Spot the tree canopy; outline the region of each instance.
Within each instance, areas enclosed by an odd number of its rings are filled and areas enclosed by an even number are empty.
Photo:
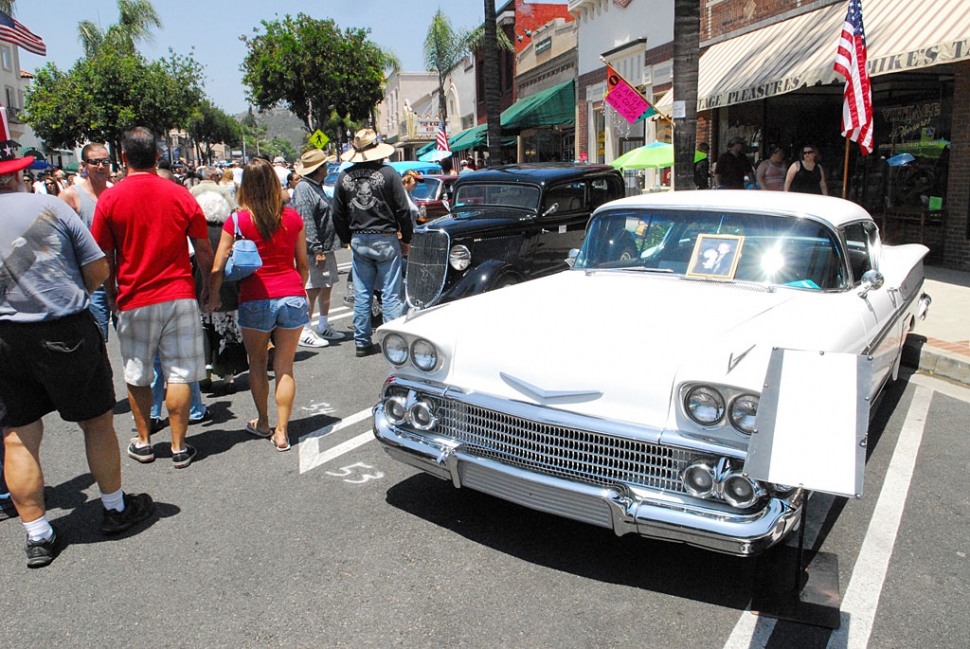
[[[301,13],[294,18],[287,14],[282,20],[262,21],[264,33],[245,39],[248,51],[242,66],[248,99],[262,111],[282,105],[303,121],[308,133],[320,127],[334,139],[342,139],[343,133],[332,129],[344,120],[359,121],[367,119],[383,96],[384,69],[393,65],[393,57],[368,39],[369,29],[349,28],[342,31],[332,19],[318,20]]]
[[[106,47],[110,47],[121,54],[136,54],[135,44],[141,41],[152,42],[153,38],[151,32],[152,28],[162,28],[162,23],[155,9],[149,0],[118,0],[119,21],[103,31],[93,21],[81,21],[78,26],[78,38],[86,57],[90,58],[102,51]]]
[[[473,34],[465,30],[454,31],[446,15],[439,9],[432,19],[424,44],[423,50],[427,69],[435,71],[438,77],[439,115],[442,120],[447,120],[447,107],[445,93],[445,82],[448,74],[457,67],[468,51]]]
[[[242,143],[242,127],[234,118],[213,104],[207,99],[203,99],[190,119],[186,130],[195,142],[198,149],[199,158],[211,163],[213,155],[213,145],[221,143],[225,143],[233,147]]]
[[[39,137],[52,147],[71,148],[87,141],[110,142],[113,156],[120,150],[120,139],[124,131],[136,125],[146,126],[160,136],[170,129],[184,127],[202,99],[201,80],[201,66],[190,56],[181,56],[170,52],[169,58],[147,63],[141,56],[122,54],[108,48],[91,58],[79,59],[69,71],[60,71],[53,62],[38,71],[26,98],[26,119]]]

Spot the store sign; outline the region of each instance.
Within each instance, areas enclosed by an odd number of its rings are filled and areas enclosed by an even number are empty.
[[[882,118],[891,125],[892,132],[891,137],[894,142],[899,142],[917,139],[933,139],[925,136],[923,132],[932,127],[942,115],[942,107],[940,102],[926,102],[902,106],[894,106],[881,108],[879,112]]]

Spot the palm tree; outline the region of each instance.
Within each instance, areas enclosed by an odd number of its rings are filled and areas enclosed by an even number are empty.
[[[87,58],[91,58],[107,47],[124,54],[134,54],[136,50],[135,45],[139,42],[154,42],[151,32],[153,28],[162,28],[162,23],[155,9],[149,0],[118,0],[119,22],[102,31],[99,26],[90,21],[81,21],[78,26],[78,37]]]
[[[700,3],[695,0],[674,0],[675,18],[673,51],[674,99],[685,103],[685,118],[675,120],[674,129],[674,149],[675,155],[674,178],[674,186],[676,190],[694,189],[693,175],[694,153],[696,148],[698,64],[699,58]]]
[[[13,0],[0,0],[0,11],[9,15],[13,15]]]
[[[499,56],[495,5],[494,0],[484,0],[484,36],[483,40],[484,64],[484,83],[485,103],[487,119],[487,137],[489,157],[489,166],[501,164],[501,126],[500,117],[501,113],[499,63]]]
[[[442,120],[447,121],[447,112],[445,86],[447,77],[461,62],[468,51],[471,40],[471,34],[465,30],[454,31],[446,15],[439,9],[432,19],[424,44],[423,50],[427,69],[436,71],[438,78],[439,108],[439,115]]]

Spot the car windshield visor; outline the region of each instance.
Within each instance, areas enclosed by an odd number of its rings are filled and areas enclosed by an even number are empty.
[[[846,274],[836,237],[826,226],[811,219],[718,211],[645,209],[641,210],[612,210],[599,213],[591,223],[574,268],[582,269],[663,269],[675,274],[713,279],[746,281],[818,290],[836,289],[843,287]]]

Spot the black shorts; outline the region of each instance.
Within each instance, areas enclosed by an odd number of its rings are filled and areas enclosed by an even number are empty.
[[[78,422],[93,419],[112,409],[116,402],[111,368],[101,331],[90,312],[86,309],[78,313],[55,320],[37,323],[20,323],[0,322],[0,401],[6,405],[7,413],[0,421],[3,427],[15,427],[27,425],[56,410],[65,421]]]

